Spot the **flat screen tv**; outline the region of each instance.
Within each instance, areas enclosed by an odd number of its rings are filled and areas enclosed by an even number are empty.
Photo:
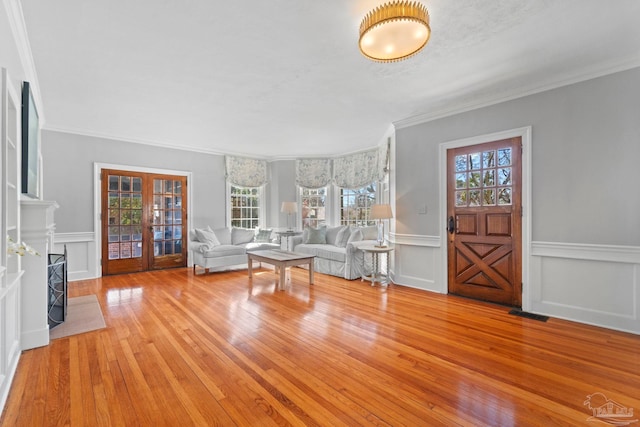
[[[34,198],[39,198],[39,146],[40,142],[39,119],[29,82],[23,82],[22,99],[22,154],[21,183],[22,193]]]

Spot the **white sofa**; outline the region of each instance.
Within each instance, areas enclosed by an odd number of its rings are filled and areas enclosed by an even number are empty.
[[[189,248],[192,254],[194,274],[197,266],[204,268],[206,274],[212,269],[222,270],[234,266],[247,264],[247,251],[267,249],[279,249],[280,245],[274,242],[272,236],[272,230],[259,230],[236,228],[222,228],[213,230],[208,228],[191,230],[189,234],[190,241]]]
[[[359,278],[364,275],[370,275],[372,267],[370,258],[365,256],[360,247],[375,245],[377,237],[377,230],[375,226],[361,228],[345,226],[334,227],[317,229],[309,228],[305,229],[302,235],[293,237],[292,241],[293,251],[308,254],[315,255],[314,266],[315,271],[351,280]]]

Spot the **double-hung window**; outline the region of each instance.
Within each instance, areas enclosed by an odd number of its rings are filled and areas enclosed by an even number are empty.
[[[340,225],[347,225],[362,226],[371,225],[375,225],[375,220],[370,219],[371,206],[376,203],[376,193],[377,183],[374,182],[364,187],[357,189],[341,189],[339,197],[340,207]]]
[[[318,189],[312,189],[302,188],[301,195],[301,210],[302,226],[303,228],[312,227],[316,228],[326,224],[326,217],[327,187],[323,187]]]
[[[246,188],[230,185],[230,221],[232,227],[249,228],[253,229],[260,225],[262,202],[262,193],[261,188]]]

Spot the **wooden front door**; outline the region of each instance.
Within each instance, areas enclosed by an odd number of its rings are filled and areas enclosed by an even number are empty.
[[[448,207],[447,224],[448,246],[448,293],[517,307],[521,307],[522,293],[521,273],[522,269],[521,244],[522,240],[521,171],[521,138],[517,137],[483,144],[447,150],[447,195]]]
[[[186,177],[104,169],[102,175],[102,275],[138,272],[164,268],[185,267],[187,260],[186,236],[187,218]]]

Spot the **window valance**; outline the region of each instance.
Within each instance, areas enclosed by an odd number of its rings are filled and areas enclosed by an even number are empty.
[[[295,164],[296,172],[296,184],[301,187],[311,189],[324,187],[332,182],[339,187],[350,189],[361,188],[373,182],[383,180],[388,171],[389,157],[389,144],[385,144],[374,149],[333,159],[297,159]]]
[[[386,166],[386,160],[381,161],[381,156],[386,156],[386,149],[375,148],[375,149],[338,158],[333,160],[333,178],[334,184],[341,188],[354,189],[360,188],[373,182],[383,179],[386,171],[386,167],[381,167],[382,165]]]
[[[295,167],[296,169],[296,184],[301,187],[309,189],[316,189],[327,186],[331,181],[331,159],[297,159]]]
[[[225,175],[227,181],[236,186],[253,188],[262,186],[267,183],[267,163],[265,160],[261,160],[249,158],[230,156],[225,156],[225,166],[226,170]]]

